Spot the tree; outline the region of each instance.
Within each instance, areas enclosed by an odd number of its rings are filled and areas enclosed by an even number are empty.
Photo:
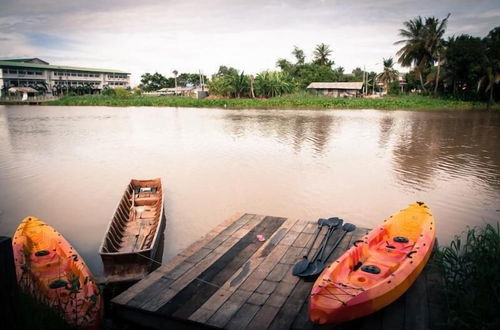
[[[229,67],[221,65],[218,70],[218,71],[214,76],[219,78],[232,76],[236,74],[236,75],[238,74],[238,70],[232,67]]]
[[[387,95],[388,91],[388,87],[390,83],[398,80],[399,74],[397,70],[392,66],[394,66],[394,62],[392,56],[391,58],[383,59],[383,66],[384,64],[383,72],[378,75],[378,80],[382,82],[384,85],[384,91]]]
[[[296,63],[297,65],[301,65],[305,63],[305,56],[304,51],[296,46],[294,46],[294,48],[292,52],[293,55],[296,59]]]
[[[259,97],[273,97],[280,96],[284,94],[289,93],[294,89],[294,83],[292,78],[287,74],[282,72],[270,71],[263,71],[256,76],[255,81],[255,88],[256,92]]]
[[[208,84],[209,89],[211,94],[229,97],[235,97],[239,98],[250,91],[250,79],[243,72],[239,73],[236,69],[229,67],[224,66],[220,66],[218,73],[215,74],[212,79]]]
[[[231,76],[231,82],[234,89],[234,92],[237,98],[241,98],[242,94],[250,90],[250,83],[249,78],[245,75],[243,71],[242,70],[241,74],[236,74]]]
[[[444,81],[451,86],[453,95],[463,97],[471,97],[475,96],[476,88],[479,81],[483,73],[486,62],[485,46],[481,38],[475,37],[464,34],[459,36],[448,38],[447,45],[444,55],[445,59],[443,66]]]
[[[405,28],[399,30],[399,35],[404,39],[395,42],[395,45],[402,44],[404,45],[397,53],[398,57],[398,62],[404,67],[409,67],[414,66],[415,70],[419,77],[422,90],[426,91],[423,79],[423,71],[429,64],[432,60],[425,50],[424,34],[425,27],[421,16],[404,22],[403,24]]]
[[[141,82],[140,87],[145,91],[155,91],[165,87],[167,87],[167,78],[157,72],[153,73],[155,74],[146,73],[141,76]]]
[[[174,74],[174,77],[175,89],[177,93],[177,81],[178,71],[176,70],[175,69],[172,73]]]
[[[331,66],[334,64],[333,60],[330,60],[329,57],[333,52],[327,44],[321,43],[316,46],[314,51],[313,53],[314,59],[313,63],[322,66]]]
[[[403,23],[404,28],[399,30],[399,35],[404,39],[395,42],[396,45],[403,44],[403,47],[396,53],[399,56],[398,61],[402,66],[407,67],[414,66],[415,70],[418,74],[420,79],[422,90],[427,91],[425,87],[423,73],[426,69],[437,63],[437,71],[434,92],[437,93],[437,88],[439,81],[441,57],[444,46],[443,38],[450,13],[446,18],[442,20],[434,17],[428,17],[424,20],[420,16]]]
[[[353,70],[352,71],[352,75],[353,75],[355,80],[360,81],[358,80],[363,80],[363,75],[364,71],[361,68],[357,67]]]
[[[437,70],[435,83],[434,90],[434,94],[436,96],[438,88],[440,75],[440,67],[442,58],[442,54],[444,50],[444,42],[443,37],[446,29],[448,18],[451,16],[448,13],[447,17],[440,21],[438,18],[432,17],[426,18],[425,25],[425,41],[427,50],[435,63],[437,63]]]
[[[486,64],[483,77],[480,80],[478,84],[478,91],[484,86],[485,92],[489,92],[489,104],[494,102],[495,89],[500,82],[500,27],[495,27],[497,28],[492,29],[488,34],[483,40],[486,50],[485,49],[486,59]]]

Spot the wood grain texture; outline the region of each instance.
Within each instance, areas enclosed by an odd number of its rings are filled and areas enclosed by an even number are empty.
[[[246,214],[227,221],[177,256],[147,278],[137,284],[113,301],[120,308],[119,302],[125,302],[125,307],[134,311],[134,318],[137,323],[142,312],[145,324],[154,324],[153,328],[160,329],[165,327],[195,329],[202,327],[230,329],[340,329],[439,329],[445,317],[441,307],[445,305],[439,289],[442,285],[442,279],[437,271],[428,266],[407,293],[387,307],[369,316],[335,326],[318,326],[309,321],[307,310],[308,299],[313,283],[294,276],[291,271],[296,262],[300,261],[313,240],[318,224],[314,222]],[[333,262],[355,242],[367,233],[367,229],[359,228],[355,231],[347,234],[326,263]],[[338,229],[332,236],[327,246],[327,252],[342,233]],[[323,228],[310,254],[314,255],[327,228]],[[265,234],[266,242],[257,242],[255,234]],[[119,308],[121,317],[127,318],[127,313]],[[150,322],[150,315],[154,315],[155,322]]]

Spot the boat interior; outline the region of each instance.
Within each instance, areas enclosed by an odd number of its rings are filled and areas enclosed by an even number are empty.
[[[138,252],[150,249],[153,245],[156,232],[161,220],[162,204],[162,196],[163,196],[160,178],[153,180],[132,180],[125,192],[116,210],[104,240],[101,253],[127,253]]]

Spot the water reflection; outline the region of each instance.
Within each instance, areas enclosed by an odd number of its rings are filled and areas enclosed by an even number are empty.
[[[484,112],[428,113],[393,111],[298,111],[77,107],[13,107],[0,107],[0,235],[11,235],[21,219],[28,215],[38,216],[57,228],[76,246],[93,270],[98,274],[101,267],[97,249],[110,217],[130,178],[162,177],[166,189],[167,219],[164,260],[170,258],[235,212],[247,212],[308,219],[337,215],[360,226],[373,227],[384,218],[415,200],[424,200],[430,205],[437,219],[439,239],[444,243],[466,226],[498,221],[500,206],[500,114]]]
[[[285,144],[292,143],[295,151],[300,152],[306,144],[310,144],[316,156],[320,156],[324,153],[328,143],[340,124],[341,118],[336,116],[332,113],[307,113],[297,114],[293,112],[274,111],[262,112],[255,112],[244,110],[249,113],[228,113],[224,115],[224,120],[228,121],[227,129],[236,137],[242,137],[248,134],[252,135],[257,132],[262,136],[273,138],[279,142]]]

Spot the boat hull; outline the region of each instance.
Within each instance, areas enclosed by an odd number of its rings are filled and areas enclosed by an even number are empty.
[[[313,287],[309,303],[309,316],[312,321],[319,324],[333,323],[337,324],[368,315],[383,308],[396,300],[412,285],[427,263],[433,250],[435,238],[435,223],[428,207],[423,203],[414,203],[405,209],[385,220],[383,224],[370,232],[329,266],[325,270],[318,278]]]
[[[62,314],[68,323],[84,329],[96,329],[100,327],[103,311],[103,299],[100,291],[90,271],[79,254],[64,237],[53,228],[35,217],[27,217],[21,223],[14,234],[13,247],[18,283],[22,289],[32,295],[38,300],[50,306]]]
[[[164,195],[161,179],[141,180],[132,179],[127,187],[115,211],[107,229],[99,251],[103,262],[104,270],[103,282],[126,282],[137,281],[143,278],[157,266],[161,263],[163,233],[166,221],[164,211]]]

